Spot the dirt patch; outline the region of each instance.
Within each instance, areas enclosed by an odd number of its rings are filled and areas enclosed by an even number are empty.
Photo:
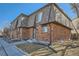
[[[53,51],[52,51],[46,47],[47,48],[43,48],[39,49],[38,50],[31,53],[32,56],[47,56],[53,53]]]
[[[79,56],[79,47],[75,48],[72,49],[71,47],[70,49],[68,48],[65,53],[65,56]]]
[[[20,45],[16,45],[16,46],[26,52],[30,53],[39,49],[43,48],[45,47],[41,45],[31,44],[18,44]]]
[[[51,45],[51,47],[55,49],[57,52],[58,53],[56,53],[52,51],[47,47],[42,45],[32,44],[22,44],[16,46],[21,49],[26,52],[27,52],[33,56],[63,56],[61,55],[68,56],[79,56],[79,47],[75,47],[75,46],[79,46],[79,40],[75,41],[69,40],[71,41],[64,41],[63,43],[59,42],[56,42]],[[70,46],[67,48],[66,48],[69,44]]]

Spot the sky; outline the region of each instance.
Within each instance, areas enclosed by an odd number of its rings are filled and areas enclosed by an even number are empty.
[[[10,3],[9,4],[7,3],[0,3],[0,29],[4,28],[5,27],[9,27],[9,26],[11,22],[12,21],[21,13],[23,13],[27,15],[29,15],[35,11],[39,9],[45,5],[47,4],[43,3],[12,3],[14,4]],[[63,4],[65,3],[61,4],[58,4],[59,7],[72,19],[73,19],[77,16],[76,15],[71,9],[70,5],[68,4]]]

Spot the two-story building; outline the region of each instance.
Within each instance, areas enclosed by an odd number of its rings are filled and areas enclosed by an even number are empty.
[[[57,4],[53,3],[49,4],[47,4],[47,5],[43,7],[29,15],[28,16],[24,14],[20,14],[11,24],[11,38],[14,39],[31,39],[35,38],[37,40],[47,41],[50,42],[62,40],[69,40],[71,36],[71,31],[72,27],[71,20],[63,11]]]

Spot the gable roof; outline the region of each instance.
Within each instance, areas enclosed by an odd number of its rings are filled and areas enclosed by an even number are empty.
[[[49,3],[48,4],[44,6],[36,11],[29,15],[24,14],[22,13],[18,16],[16,18],[12,23],[11,21],[11,24],[21,16],[28,17],[29,17],[34,14],[46,7],[51,5],[54,4],[54,6],[56,6],[59,10],[59,11],[63,13],[63,15],[67,17],[68,19],[68,20],[72,21],[64,11],[55,3]],[[28,23],[30,20],[28,22],[28,19],[26,23]],[[30,22],[33,23],[35,21]],[[29,26],[29,25],[28,24],[28,26]]]
[[[59,10],[60,11],[71,21],[72,21],[64,11],[55,3],[48,3],[48,4],[44,6],[36,11],[29,15],[27,16],[30,16],[35,13],[48,6],[54,4]]]

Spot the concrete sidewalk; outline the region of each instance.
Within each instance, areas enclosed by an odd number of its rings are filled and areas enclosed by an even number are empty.
[[[23,52],[16,48],[16,46],[12,44],[7,43],[7,42],[2,39],[0,39],[0,44],[4,49],[4,50],[7,54],[9,56],[21,56],[25,55]]]

